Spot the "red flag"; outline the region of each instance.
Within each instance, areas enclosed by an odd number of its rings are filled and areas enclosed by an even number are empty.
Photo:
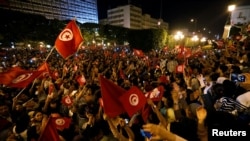
[[[24,73],[19,75],[14,79],[12,80],[10,84],[6,85],[10,87],[20,88],[24,88],[26,87],[38,77],[42,74],[42,71],[28,71]]]
[[[53,122],[55,125],[56,129],[61,130],[63,130],[70,127],[71,122],[71,118],[65,117],[52,117],[54,118],[51,117]]]
[[[146,104],[145,105],[142,110],[141,115],[143,119],[144,122],[147,123],[148,118],[152,110],[150,105]]]
[[[67,95],[63,97],[62,100],[62,104],[64,104],[66,106],[71,106],[73,103],[73,101],[69,95]]]
[[[14,67],[12,68],[11,68],[5,72],[0,73],[0,79],[1,77],[0,82],[0,84],[9,85],[7,84],[11,83],[11,81],[15,78],[21,73],[25,71],[26,70],[21,69],[23,68],[18,67]]]
[[[164,91],[164,87],[162,86],[157,86],[159,87],[155,88],[151,91],[146,93],[145,96],[148,98],[152,99],[154,101],[161,101],[162,99],[162,98]]]
[[[8,86],[8,87],[23,88],[27,87],[32,81],[42,74],[43,71],[36,71],[24,70],[18,67],[16,68],[11,69],[8,73],[4,73],[2,78],[1,79],[0,83],[3,82],[3,83],[1,84],[4,84]],[[1,74],[0,76],[1,78]],[[6,81],[4,82],[2,81]]]
[[[133,50],[134,55],[140,57],[144,57],[144,54],[142,50],[134,49]]]
[[[122,105],[119,101],[119,97],[124,93],[126,92],[126,90],[107,79],[102,76],[100,76],[99,79],[101,90],[101,92],[103,103],[104,112],[110,117],[115,117],[121,114],[126,112],[126,111]]]
[[[120,78],[125,79],[126,79],[126,76],[123,70],[121,69],[119,70]]]
[[[184,69],[184,65],[183,64],[181,65],[176,66],[176,73],[183,73]]]
[[[143,108],[147,101],[147,100],[144,94],[138,87],[134,86],[132,87],[125,93],[121,96],[119,98],[120,102],[122,103],[124,108],[129,116],[131,117],[137,112]]]
[[[85,75],[81,75],[76,78],[76,79],[79,85],[82,86],[86,84],[86,80],[84,76]]]
[[[42,75],[38,77],[41,79],[45,78],[46,77],[50,76],[50,71],[49,66],[47,62],[45,62],[36,70],[41,71],[43,71]]]
[[[60,141],[59,135],[56,128],[54,123],[51,117],[50,117],[47,122],[44,129],[43,130],[38,140],[39,141]]]
[[[59,74],[58,70],[54,70],[51,74],[51,76],[53,80],[57,80],[59,78]]]
[[[73,21],[70,21],[62,32],[60,33],[55,42],[55,47],[59,54],[65,59],[67,58],[76,52],[83,42],[83,38],[81,34],[81,32],[78,27],[75,21],[76,20],[71,20]]]

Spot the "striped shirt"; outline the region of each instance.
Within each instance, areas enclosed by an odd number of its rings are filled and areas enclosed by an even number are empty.
[[[247,107],[243,105],[231,98],[227,97],[222,97],[216,101],[215,104],[217,105],[216,110],[221,111],[228,112],[232,113],[231,112],[236,110],[239,111],[243,111],[247,109]]]

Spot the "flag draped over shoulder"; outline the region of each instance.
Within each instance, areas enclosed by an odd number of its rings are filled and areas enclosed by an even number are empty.
[[[19,67],[15,67],[13,68],[12,68],[6,72],[0,74],[1,81],[0,79],[0,84],[3,84],[9,87],[20,88],[24,88],[26,87],[33,81],[43,73],[43,71],[37,71],[25,70]]]
[[[55,42],[55,47],[58,53],[65,59],[66,59],[73,54],[76,53],[79,47],[83,42],[83,38],[81,32],[78,27],[75,21],[76,20],[71,20],[64,29],[58,36]]]
[[[122,94],[126,92],[126,90],[107,79],[102,76],[99,76],[99,79],[101,88],[101,92],[103,104],[104,111],[107,115],[108,116],[112,118],[113,117],[115,117],[121,114],[126,112],[126,111],[121,103],[120,104],[119,97],[123,95]]]
[[[49,117],[49,118],[38,140],[39,141],[60,141],[59,135],[56,128],[55,123],[55,121],[51,118],[53,117]]]
[[[147,100],[144,94],[138,87],[134,86],[132,87],[126,92],[121,96],[120,95],[119,99],[127,113],[131,118],[133,115],[144,107],[147,101]]]

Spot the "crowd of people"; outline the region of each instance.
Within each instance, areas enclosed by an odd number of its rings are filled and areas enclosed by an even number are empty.
[[[109,49],[91,48],[80,49],[79,51],[68,59],[64,59],[54,50],[48,58],[49,50],[44,51],[33,49],[10,49],[0,58],[1,72],[7,71],[12,67],[17,66],[27,70],[36,70],[45,60],[48,56],[47,62],[49,67],[50,75],[41,79],[35,79],[29,86],[24,89],[8,87],[4,85],[0,85],[0,141],[36,141],[40,140],[48,121],[50,117],[64,117],[70,119],[70,123],[67,128],[57,129],[61,141],[144,141],[148,140],[177,141],[202,141],[213,140],[212,132],[215,129],[223,131],[241,131],[246,134],[239,135],[245,136],[250,133],[249,129],[250,123],[250,86],[250,78],[248,74],[250,67],[250,52],[246,51],[236,52],[224,49],[218,50],[210,49],[212,50],[201,51],[200,56],[179,56],[164,50],[153,50],[140,56],[135,54],[128,48]],[[148,97],[146,105],[150,107],[146,120],[141,109],[136,114],[131,117],[124,113],[115,117],[109,117],[105,112],[100,101],[102,94],[100,87],[99,76],[101,75],[125,90],[129,90],[133,86],[138,87],[143,93],[147,93],[160,86],[164,87],[164,91],[160,100],[154,101]],[[242,74],[245,78],[245,82],[230,79],[233,73]],[[62,102],[65,96],[69,96],[73,103],[69,105]],[[77,78],[80,76],[84,76],[85,81],[80,84]],[[52,84],[54,87],[53,91],[49,90]]]

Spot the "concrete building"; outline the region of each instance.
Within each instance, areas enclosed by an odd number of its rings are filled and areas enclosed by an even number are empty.
[[[108,24],[116,26],[119,26],[132,29],[137,29],[162,28],[168,30],[168,23],[165,22],[161,19],[156,19],[152,18],[149,14],[143,14],[141,8],[131,5],[124,5],[126,6],[121,6],[111,9],[110,8],[107,12],[107,19],[103,19],[99,21],[101,25],[102,24]]]
[[[78,22],[83,23],[88,23],[86,22],[93,23],[98,23],[98,15],[97,4],[97,0],[2,0],[0,3],[0,8],[4,9],[8,9],[10,10],[23,12],[25,13],[36,14],[44,16],[48,19],[69,20],[75,18]]]

